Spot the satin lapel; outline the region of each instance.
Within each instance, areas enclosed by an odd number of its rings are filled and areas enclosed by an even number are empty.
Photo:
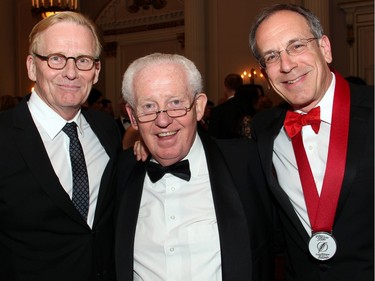
[[[270,125],[263,127],[261,131],[257,132],[257,145],[259,150],[262,166],[265,172],[267,181],[272,193],[286,214],[293,222],[293,224],[297,231],[305,242],[307,242],[309,238],[298,217],[295,212],[293,207],[287,195],[278,183],[277,176],[272,163],[274,141],[283,126],[284,121],[286,113],[286,108],[282,107],[281,109],[277,111],[272,117],[273,119],[265,123]],[[305,248],[305,245],[301,245],[301,247]]]
[[[283,125],[283,122],[286,114],[286,110],[281,110],[277,111],[271,122],[268,122],[269,126],[267,127],[262,127],[261,130],[257,134],[257,140],[256,140],[262,164],[263,169],[265,173],[267,181],[272,191],[277,193],[279,195],[282,190],[278,183],[276,173],[274,169],[272,161],[274,141]]]
[[[350,192],[350,188],[355,188],[352,183],[353,183],[356,174],[359,161],[361,161],[361,156],[364,153],[358,153],[364,149],[363,144],[364,140],[368,139],[368,134],[372,132],[366,128],[373,127],[373,123],[368,121],[372,118],[371,115],[371,109],[364,107],[354,106],[352,105],[350,109],[351,110],[350,115],[349,136],[348,147],[345,171],[344,177],[336,213],[335,221],[340,214],[340,213],[345,203],[346,199]]]
[[[207,161],[211,185],[217,220],[221,244],[221,249],[223,280],[233,280],[233,276],[239,276],[242,272],[244,276],[251,276],[251,268],[248,266],[251,262],[243,262],[251,260],[251,254],[249,236],[249,231],[245,214],[239,195],[233,181],[227,165],[216,143],[208,138],[201,136],[202,141],[206,154]]]
[[[267,127],[262,127],[260,131],[257,134],[257,140],[256,140],[259,151],[262,164],[268,182],[272,188],[280,188],[277,182],[276,175],[274,171],[272,162],[273,150],[274,141],[283,125],[283,121],[285,117],[286,111],[281,109],[280,111],[276,112],[276,116],[273,116],[273,121],[269,122]]]
[[[122,269],[118,271],[118,280],[132,280],[133,266],[134,241],[141,200],[146,170],[146,162],[137,162],[132,170],[124,173],[120,172],[123,176],[118,182],[117,190],[122,190],[117,194],[122,198],[118,198],[119,202],[117,208],[118,210],[116,214],[116,242],[115,253],[117,266]]]
[[[75,220],[84,224],[84,222],[72,203],[68,195],[62,187],[58,178],[55,173],[39,133],[33,121],[26,102],[25,100],[14,110],[15,144],[18,148],[31,172],[34,176],[35,180],[39,182],[40,186],[48,195],[55,204]]]

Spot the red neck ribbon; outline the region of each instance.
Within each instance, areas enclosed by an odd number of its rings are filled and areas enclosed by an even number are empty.
[[[350,100],[350,92],[348,83],[340,74],[335,73],[336,81],[332,114],[331,128],[326,168],[321,193],[319,197],[313,176],[303,144],[301,131],[292,139],[292,143],[296,159],[310,222],[313,233],[321,231],[331,232],[336,211],[339,196],[344,175],[346,159],[349,126]]]

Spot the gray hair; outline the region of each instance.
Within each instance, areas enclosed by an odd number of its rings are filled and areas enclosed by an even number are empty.
[[[194,63],[185,57],[177,54],[172,54],[154,53],[149,55],[139,58],[132,62],[125,72],[123,77],[122,88],[122,93],[124,100],[128,102],[131,107],[135,107],[134,86],[134,80],[136,75],[142,70],[148,67],[163,64],[170,64],[183,67],[182,68],[186,74],[187,86],[189,91],[193,97],[198,93],[201,93],[203,90],[203,84],[201,75]]]
[[[255,38],[257,30],[260,24],[266,19],[277,12],[282,11],[291,11],[299,14],[304,17],[307,23],[310,28],[310,31],[315,38],[321,38],[323,35],[323,29],[321,24],[319,20],[316,15],[315,15],[309,10],[303,7],[292,4],[277,4],[270,7],[264,9],[256,18],[251,28],[249,38],[249,42],[251,50],[255,58],[258,60],[262,57],[261,56],[257,48],[257,43]]]

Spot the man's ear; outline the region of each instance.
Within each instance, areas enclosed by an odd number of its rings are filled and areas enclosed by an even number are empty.
[[[129,104],[127,103],[125,106],[127,112],[132,125],[137,131],[138,129],[138,125],[136,119],[134,115],[133,110]]]
[[[320,43],[320,47],[322,54],[324,57],[327,63],[330,64],[332,61],[332,55],[330,42],[328,37],[324,35],[323,35],[321,39],[319,39]]]
[[[36,80],[36,70],[34,57],[32,55],[28,55],[26,61],[26,65],[28,73],[28,76],[30,80],[35,82]]]
[[[204,93],[200,93],[196,95],[195,100],[196,106],[195,104],[196,115],[197,121],[200,121],[202,118],[204,114],[205,109],[207,102],[207,97]]]
[[[96,84],[98,82],[99,78],[99,74],[101,69],[101,65],[100,61],[96,63],[95,64],[95,75],[93,84]]]

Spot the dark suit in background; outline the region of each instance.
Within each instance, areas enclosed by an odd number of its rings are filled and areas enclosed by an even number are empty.
[[[124,124],[121,118],[122,117],[119,117],[115,119],[117,125],[121,136],[125,136],[124,135],[126,131],[125,126],[124,128]]]
[[[245,137],[242,133],[243,119],[247,116],[251,118],[255,115],[256,111],[254,107],[259,98],[264,95],[262,86],[253,84],[245,84],[238,87],[233,97],[213,108],[211,114],[210,123],[208,127],[208,131],[210,135],[220,139],[236,138]]]

